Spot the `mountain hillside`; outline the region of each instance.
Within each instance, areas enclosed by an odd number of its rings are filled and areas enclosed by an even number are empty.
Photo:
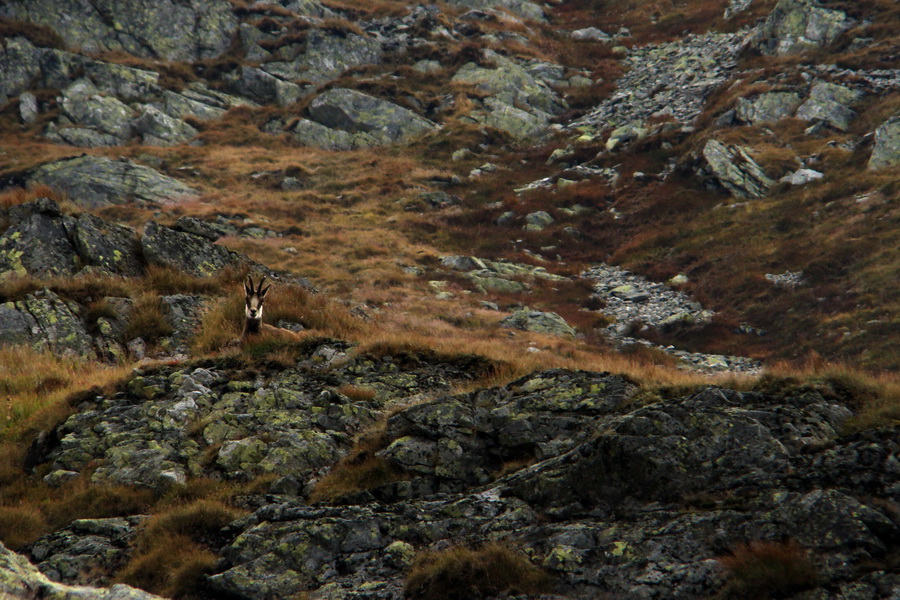
[[[5,0],[0,7],[0,397],[7,397],[0,434],[0,595],[16,598],[781,598],[887,599],[900,594],[898,467],[900,288],[900,7],[895,0],[451,0],[438,4],[334,0]],[[265,289],[263,334],[246,334],[244,296],[248,277]]]

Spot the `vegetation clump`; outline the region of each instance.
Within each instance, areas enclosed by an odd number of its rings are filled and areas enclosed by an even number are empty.
[[[413,600],[473,600],[505,594],[540,594],[550,590],[552,581],[548,574],[531,563],[525,556],[504,544],[493,542],[476,549],[459,546],[440,551],[427,551],[416,557],[407,577],[405,596]]]
[[[794,540],[783,542],[757,541],[738,545],[729,554],[718,559],[728,572],[729,581],[722,594],[723,598],[734,600],[765,598],[783,598],[802,590],[814,587],[818,580],[818,570],[806,551]]]

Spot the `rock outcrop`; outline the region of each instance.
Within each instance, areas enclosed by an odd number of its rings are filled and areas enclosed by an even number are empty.
[[[163,175],[151,168],[124,159],[114,160],[102,157],[83,155],[44,164],[30,173],[27,180],[29,185],[46,185],[60,190],[76,203],[89,208],[132,201],[154,204],[172,203],[196,197],[196,191],[173,178]]]
[[[713,175],[720,184],[737,197],[750,199],[765,197],[775,183],[752,158],[748,148],[737,146],[727,146],[715,140],[709,140],[704,147],[703,156]]]
[[[435,124],[409,110],[389,102],[347,88],[335,88],[320,95],[310,104],[309,113],[316,122],[329,128],[352,134],[354,145],[362,146],[409,142],[437,130]]]
[[[101,588],[82,586],[72,586],[58,583],[52,580],[30,563],[26,557],[16,554],[0,544],[0,595],[7,600],[32,600],[36,598],[55,598],[64,599],[77,598],[81,600],[164,600],[159,597],[123,584],[116,584],[109,588]]]
[[[149,2],[145,0],[127,0],[123,3],[111,0],[79,0],[61,5],[51,0],[11,0],[0,7],[0,16],[48,26],[54,29],[73,48],[87,52],[124,51],[137,56],[170,60],[190,61],[217,57],[227,48],[237,27],[237,20],[229,3],[202,0]]]
[[[829,9],[814,0],[780,0],[760,31],[757,43],[764,53],[778,55],[794,54],[823,47],[830,44],[854,24],[843,11]]]
[[[894,167],[900,164],[900,116],[895,116],[890,119],[877,128],[875,132],[875,144],[868,164],[868,168],[874,170],[884,169]]]

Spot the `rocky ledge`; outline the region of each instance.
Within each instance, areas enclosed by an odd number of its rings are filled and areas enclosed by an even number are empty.
[[[93,481],[168,489],[191,477],[245,478],[269,473],[269,493],[245,500],[253,512],[223,529],[222,560],[207,582],[217,596],[251,599],[289,597],[305,593],[340,599],[401,599],[410,562],[420,552],[495,541],[515,548],[552,576],[553,598],[709,598],[734,585],[734,576],[718,559],[752,543],[796,548],[792,560],[808,562],[815,575],[802,583],[802,598],[882,599],[900,590],[900,576],[889,567],[899,548],[900,528],[892,500],[900,491],[897,427],[842,433],[853,414],[839,388],[788,385],[748,392],[712,387],[664,401],[613,374],[559,370],[534,373],[501,387],[451,395],[447,385],[483,373],[484,362],[397,354],[378,357],[355,356],[347,345],[333,340],[308,341],[294,368],[248,370],[225,361],[142,370],[117,392],[87,400],[70,419],[42,439],[30,452],[32,466],[43,464],[52,483],[91,468]],[[310,503],[318,480],[350,450],[354,433],[366,428],[384,411],[392,411],[374,455],[398,476],[334,497],[338,506]],[[126,547],[140,518],[81,522],[37,542],[30,550],[48,576],[77,584],[78,577],[59,567],[81,542]]]

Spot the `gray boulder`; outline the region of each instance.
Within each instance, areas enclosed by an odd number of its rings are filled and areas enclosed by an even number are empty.
[[[72,220],[63,216],[55,202],[46,198],[42,198],[11,208],[9,212],[10,226],[0,237],[0,274],[30,275],[40,277],[74,274],[79,268],[79,262],[69,238]]]
[[[19,111],[22,122],[29,125],[34,124],[37,120],[39,113],[39,109],[37,100],[35,96],[29,92],[25,92],[19,96]]]
[[[873,170],[884,169],[894,167],[900,164],[900,115],[894,115],[875,130],[875,144],[868,164],[868,168]]]
[[[190,61],[218,57],[229,45],[238,22],[230,4],[205,0],[124,0],[75,0],[61,4],[53,0],[7,0],[0,9],[0,16],[51,27],[74,48],[79,48],[85,52],[122,51],[141,57],[181,61]]]
[[[356,139],[352,133],[338,129],[334,129],[307,119],[299,119],[290,129],[293,136],[299,144],[330,150],[348,150],[354,148],[357,144]]]
[[[196,192],[191,188],[146,166],[138,165],[125,159],[113,160],[108,158],[84,155],[46,163],[34,170],[28,178],[28,185],[44,184],[61,190],[75,203],[89,208],[132,201],[155,204],[175,202],[196,196]]]
[[[227,267],[238,265],[241,260],[237,254],[203,237],[175,230],[150,221],[146,224],[140,241],[143,254],[148,264],[169,267],[197,277],[209,277]]]
[[[799,53],[829,45],[853,25],[853,21],[842,11],[825,8],[814,0],[780,0],[773,11],[768,17],[758,35],[758,45],[765,54],[782,55]]]
[[[538,211],[527,215],[526,214],[525,220],[526,222],[525,229],[531,231],[540,231],[544,229],[555,222],[555,220],[550,214],[545,211]]]
[[[796,114],[797,118],[810,121],[814,120],[824,122],[840,131],[847,131],[851,122],[855,117],[857,113],[847,106],[860,99],[861,94],[846,87],[825,82],[817,82],[811,90],[809,99],[799,107]]]
[[[99,132],[112,136],[123,143],[131,137],[133,114],[132,109],[115,97],[100,96],[98,89],[87,79],[79,79],[66,88],[62,93],[61,110],[62,114],[76,124],[94,129]]]
[[[151,105],[145,105],[141,110],[140,116],[133,122],[134,131],[142,136],[144,145],[169,146],[183,143],[195,137],[199,133],[196,129],[183,121],[172,117]]]
[[[749,149],[738,146],[727,146],[715,140],[709,140],[703,150],[703,155],[713,174],[720,183],[733,194],[741,198],[760,198],[766,195],[775,183],[750,156]]]
[[[451,83],[473,85],[478,89],[488,93],[495,99],[513,107],[518,107],[528,111],[550,115],[559,115],[566,109],[566,104],[553,90],[524,67],[509,59],[489,51],[484,58],[495,65],[489,68],[473,63],[468,63],[462,66],[451,79]]]
[[[72,586],[58,583],[51,580],[30,563],[28,559],[9,550],[0,542],[0,597],[10,600],[32,600],[37,597],[50,598],[88,600],[163,600],[162,598],[123,584],[117,584],[109,588],[101,588],[82,586]]]
[[[298,85],[275,76],[259,68],[245,65],[233,75],[229,85],[230,91],[250,98],[263,104],[272,103],[282,106],[286,106],[299,100],[304,94],[304,89]]]
[[[304,46],[285,46],[276,52],[275,60],[267,62],[261,67],[267,72],[279,78],[291,80],[303,80],[315,83],[323,83],[335,78],[350,68],[381,63],[383,54],[381,44],[375,39],[350,33],[339,33],[323,29],[313,29],[307,35]]]
[[[754,125],[762,123],[773,123],[792,115],[802,101],[799,94],[792,92],[768,92],[749,98],[739,98],[735,107],[736,115],[741,121]]]
[[[500,322],[500,326],[509,328],[561,336],[574,336],[576,332],[573,328],[566,323],[565,320],[556,313],[539,311],[525,308],[514,312],[511,316],[507,317]]]
[[[147,517],[138,516],[126,518],[79,519],[63,529],[42,537],[31,546],[30,554],[37,563],[37,568],[52,580],[60,583],[86,585],[109,584],[102,578],[97,580],[98,573],[110,572],[123,563],[128,553],[127,546],[134,539],[138,526]]]
[[[25,312],[19,310],[14,302],[6,302],[0,305],[0,345],[22,345],[31,343],[33,334],[37,329],[37,323],[31,315]]]
[[[437,130],[437,125],[411,111],[394,104],[351,89],[337,88],[326,91],[317,97],[309,106],[309,113],[314,120],[328,127],[352,133],[363,133],[382,143],[405,143]]]
[[[451,0],[448,4],[463,6],[475,9],[495,11],[504,16],[507,12],[522,18],[542,22],[547,20],[543,9],[540,5],[529,0]]]
[[[475,122],[504,132],[516,139],[522,141],[535,139],[546,133],[549,123],[549,116],[535,111],[530,112],[517,108],[495,98],[486,98],[483,102],[484,108],[472,112],[470,116]]]
[[[159,74],[155,72],[102,61],[87,61],[84,68],[85,77],[89,79],[100,89],[126,102],[151,99],[159,95],[162,91],[159,85]]]
[[[98,148],[122,145],[124,141],[122,138],[98,131],[92,128],[74,127],[67,126],[59,127],[55,123],[51,123],[44,132],[44,136],[49,140],[60,144],[64,144],[81,148]]]

